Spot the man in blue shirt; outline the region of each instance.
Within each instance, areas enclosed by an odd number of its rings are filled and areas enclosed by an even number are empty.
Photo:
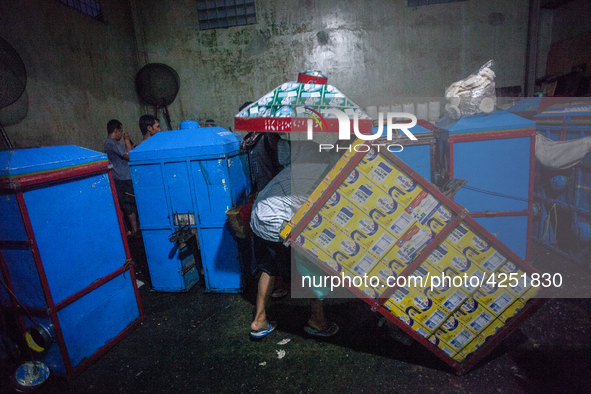
[[[139,226],[137,213],[137,209],[129,165],[128,166],[129,157],[128,153],[133,147],[128,133],[123,131],[122,123],[115,119],[108,121],[107,128],[108,136],[104,144],[104,150],[108,157],[109,162],[112,166],[112,171],[116,190],[121,211],[127,216],[129,223],[131,233],[130,235],[134,237],[139,236]],[[123,138],[125,142],[125,148],[118,142]]]

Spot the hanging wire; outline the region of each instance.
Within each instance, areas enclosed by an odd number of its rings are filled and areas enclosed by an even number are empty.
[[[477,188],[472,187],[465,185],[461,188],[477,192],[494,196],[526,202],[533,201],[533,199],[524,198],[515,196],[508,195]]]
[[[542,242],[548,234],[549,229],[551,224],[550,221],[552,212],[554,212],[554,218],[555,222],[554,231],[554,237],[555,239],[557,235],[556,233],[558,225],[557,213],[556,204],[553,204],[548,213],[546,222],[544,224],[544,230],[541,240],[542,238]],[[550,238],[548,241],[549,245],[551,243]]]

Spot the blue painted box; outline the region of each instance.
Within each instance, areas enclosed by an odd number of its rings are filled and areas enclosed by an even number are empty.
[[[432,170],[432,157],[434,153],[435,145],[435,139],[432,131],[419,125],[417,125],[408,130],[418,139],[415,141],[410,139],[404,134],[390,142],[385,142],[386,145],[395,144],[402,145],[403,149],[400,151],[394,145],[390,151],[402,160],[421,176],[431,182],[433,177]],[[378,127],[372,127],[372,134],[378,133]],[[382,130],[382,136],[386,137],[386,127],[384,126]]]
[[[496,111],[490,114],[472,116],[449,122],[441,121],[436,125],[437,152],[435,162],[438,174],[448,174],[438,181],[444,183],[447,178],[467,179],[467,183],[454,196],[455,201],[469,210],[473,218],[489,231],[494,234],[522,258],[529,258],[529,241],[531,236],[535,155],[535,122],[504,111]]]
[[[0,152],[0,273],[14,295],[0,294],[1,305],[13,307],[17,312],[17,324],[23,333],[39,323],[50,335],[53,343],[40,350],[39,356],[54,373],[72,375],[88,365],[132,328],[141,321],[142,311],[132,266],[126,264],[129,254],[112,182],[110,168],[105,154],[74,146],[51,147]],[[27,314],[16,307],[21,304],[27,308]]]
[[[578,264],[589,267],[591,262],[591,154],[587,154],[581,161],[571,168],[559,170],[539,166],[540,170],[536,174],[539,179],[535,186],[536,198],[544,209],[540,222],[539,230],[533,234],[535,238]],[[541,134],[552,140],[557,141],[575,140],[591,136],[591,103],[590,99],[581,98],[579,103],[574,103],[575,98],[564,99],[564,103],[557,103],[532,118],[536,123],[536,130]]]
[[[240,136],[219,127],[209,127],[199,128],[194,121],[181,122],[181,129],[159,133],[144,142],[130,152],[130,165],[141,227],[153,288],[162,291],[188,291],[198,280],[198,266],[185,265],[176,245],[167,239],[182,225],[187,225],[197,233],[205,283],[208,290],[214,292],[238,292],[242,290],[242,271],[237,244],[228,222],[226,210],[244,203],[250,189],[248,171],[244,157],[239,154]]]

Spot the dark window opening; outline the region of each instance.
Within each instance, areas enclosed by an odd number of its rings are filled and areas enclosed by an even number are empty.
[[[255,0],[197,0],[197,10],[200,30],[214,29],[219,28],[226,28],[236,26],[248,25],[257,23],[256,19]]]
[[[89,15],[95,19],[100,21],[104,21],[103,16],[101,10],[101,6],[99,0],[58,0],[61,2],[70,7]]]

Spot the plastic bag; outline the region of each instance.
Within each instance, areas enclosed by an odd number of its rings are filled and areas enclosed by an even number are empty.
[[[495,78],[495,72],[491,69],[494,65],[494,60],[489,60],[475,73],[471,74],[468,78],[455,82],[447,88],[445,94],[447,102],[445,109],[450,118],[458,120],[461,117],[473,115],[480,113],[488,113],[494,111],[496,105]]]

